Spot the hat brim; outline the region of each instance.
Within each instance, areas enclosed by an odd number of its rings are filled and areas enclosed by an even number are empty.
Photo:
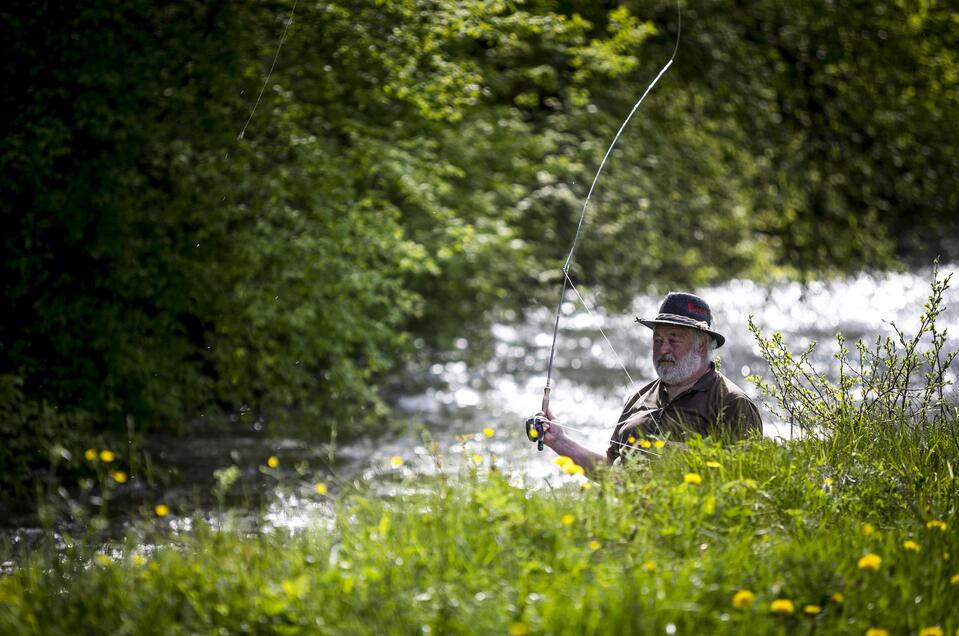
[[[694,321],[684,322],[679,320],[661,319],[648,319],[636,318],[636,321],[653,330],[656,325],[679,326],[703,332],[711,336],[715,343],[714,348],[720,348],[725,342],[725,337],[719,333],[708,328],[703,327]]]

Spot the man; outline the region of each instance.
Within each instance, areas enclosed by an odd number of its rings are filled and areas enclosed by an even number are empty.
[[[655,319],[635,319],[653,331],[652,359],[659,379],[644,386],[627,400],[605,454],[595,453],[568,437],[549,410],[540,414],[552,423],[544,424],[544,443],[559,454],[568,456],[588,472],[595,467],[620,461],[650,436],[676,443],[691,434],[709,435],[729,441],[742,439],[754,432],[762,432],[762,424],[758,409],[739,387],[716,370],[711,360],[712,350],[723,345],[726,339],[712,328],[712,316],[708,305],[701,297],[688,293],[669,293],[662,303]]]

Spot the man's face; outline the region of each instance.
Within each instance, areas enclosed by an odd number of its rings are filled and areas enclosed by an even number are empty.
[[[698,338],[691,329],[682,327],[657,325],[654,330],[653,341],[653,360],[656,373],[666,385],[681,384],[702,370],[705,364],[705,342],[703,338]]]

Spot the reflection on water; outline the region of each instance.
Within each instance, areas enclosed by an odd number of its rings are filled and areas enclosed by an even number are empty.
[[[746,377],[752,373],[768,378],[769,371],[746,324],[750,315],[766,336],[778,331],[792,350],[804,349],[812,340],[820,343],[812,359],[819,370],[832,373],[837,331],[851,341],[894,335],[893,323],[911,336],[917,329],[922,308],[930,291],[931,269],[912,273],[864,274],[830,282],[786,283],[766,288],[749,281],[738,280],[696,291],[712,305],[716,329],[728,339],[717,353],[722,371],[759,403],[766,436],[789,437],[790,426],[778,420]],[[459,361],[433,367],[430,372],[447,386],[400,399],[400,411],[425,418],[435,438],[444,441],[447,451],[462,453],[455,434],[474,434],[471,448],[489,448],[507,460],[514,471],[535,478],[557,475],[550,452],[537,453],[524,436],[521,421],[539,409],[552,337],[553,316],[544,308],[521,324],[494,325],[495,357],[480,368],[469,368]],[[650,355],[651,331],[633,321],[635,316],[655,316],[661,297],[639,296],[628,315],[607,316],[595,309],[589,313],[580,303],[564,302],[554,367],[551,407],[559,420],[579,430],[572,435],[599,453],[603,451],[631,385],[619,362],[620,358],[638,387],[655,377]],[[946,309],[939,319],[939,328],[949,330],[947,349],[959,349],[959,308],[949,306],[952,290],[946,292]],[[494,444],[476,434],[486,425],[497,430]],[[957,271],[956,265],[940,267],[940,278]],[[603,329],[616,351],[610,351],[599,330]],[[386,454],[376,453],[373,465],[382,465]],[[403,450],[395,447],[384,452],[392,454]]]

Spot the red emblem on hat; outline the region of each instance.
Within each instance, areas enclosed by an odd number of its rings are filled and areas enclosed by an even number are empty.
[[[694,302],[690,301],[687,306],[689,311],[704,316],[708,314],[706,309],[695,304]]]

